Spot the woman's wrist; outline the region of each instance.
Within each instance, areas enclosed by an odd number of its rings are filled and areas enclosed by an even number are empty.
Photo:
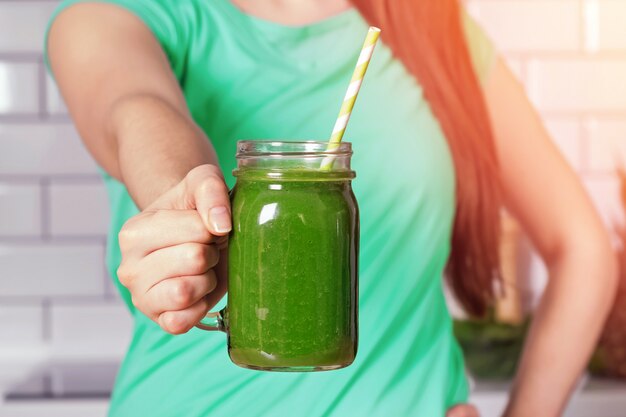
[[[195,167],[206,164],[217,165],[214,152],[209,141],[190,119],[159,98],[151,96],[135,96],[119,102],[111,112],[110,127],[115,138],[120,178],[125,185],[136,204],[143,209],[181,181]]]

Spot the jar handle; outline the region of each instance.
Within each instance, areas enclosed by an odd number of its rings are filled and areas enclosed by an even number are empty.
[[[224,317],[226,309],[225,308],[217,312],[209,312],[194,326],[200,329],[208,331],[219,331],[226,332],[226,327]]]

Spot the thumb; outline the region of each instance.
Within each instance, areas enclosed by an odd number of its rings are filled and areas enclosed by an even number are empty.
[[[202,165],[191,170],[185,179],[187,203],[197,210],[205,225],[210,232],[216,236],[223,236],[228,234],[232,228],[229,193],[220,169],[213,165]]]
[[[191,210],[195,208],[209,232],[215,236],[223,236],[228,234],[232,227],[229,194],[220,169],[214,165],[201,165],[191,170],[181,182],[156,200],[148,209]]]

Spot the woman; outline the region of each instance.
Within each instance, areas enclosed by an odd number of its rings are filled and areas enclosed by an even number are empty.
[[[116,382],[110,413],[114,416],[266,416],[452,416],[477,415],[471,406],[463,406],[468,396],[461,353],[452,335],[450,318],[444,302],[441,277],[447,262],[453,290],[469,312],[480,315],[492,299],[497,267],[498,220],[501,203],[520,220],[548,265],[552,280],[537,312],[506,413],[509,417],[559,415],[592,349],[615,290],[615,268],[607,235],[576,177],[558,153],[520,87],[479,28],[454,0],[354,0],[110,0],[102,2],[65,1],[55,16],[47,42],[51,68],[85,144],[103,169],[111,201],[112,221],[107,264],[136,321],[134,337]],[[355,146],[354,166],[359,176],[354,185],[362,212],[359,357],[351,367],[330,373],[286,374],[254,372],[234,367],[227,358],[224,337],[195,330],[192,326],[224,295],[224,272],[218,245],[231,228],[227,189],[233,182],[235,140],[245,138],[327,138],[367,27],[366,21],[382,27],[384,43],[377,48],[346,136]]]

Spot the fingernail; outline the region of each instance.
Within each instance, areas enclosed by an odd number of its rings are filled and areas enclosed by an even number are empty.
[[[227,208],[223,206],[213,207],[215,208],[210,209],[209,214],[210,220],[216,232],[221,233],[225,233],[230,232],[231,228],[231,221],[229,212]]]

